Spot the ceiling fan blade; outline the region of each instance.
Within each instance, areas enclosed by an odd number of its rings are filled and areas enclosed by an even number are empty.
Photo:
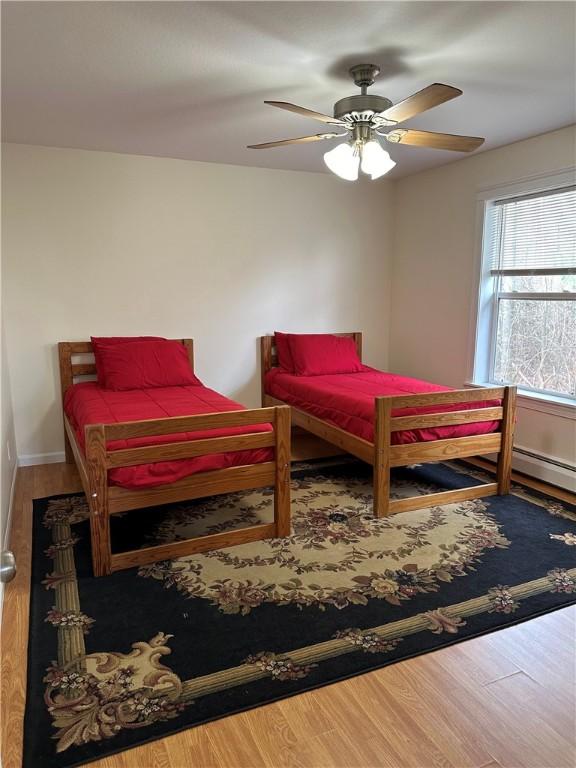
[[[293,112],[302,116],[314,119],[328,124],[345,125],[344,122],[336,118],[290,103],[281,101],[266,101],[263,103],[270,105],[289,111]]]
[[[340,136],[344,137],[348,134],[326,133],[312,135],[291,139],[274,141],[270,142],[252,145],[248,145],[247,148],[254,149],[263,149],[276,147],[294,144],[311,142],[335,138]]]
[[[379,114],[386,119],[399,123],[404,121],[429,109],[439,105],[462,94],[461,90],[445,84],[435,83],[412,95],[400,102],[390,107]]]
[[[384,135],[389,142],[424,147],[463,152],[472,152],[483,144],[485,140],[484,138],[448,134],[416,130],[412,130],[398,129]]]

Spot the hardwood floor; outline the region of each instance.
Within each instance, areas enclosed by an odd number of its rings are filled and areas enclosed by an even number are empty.
[[[213,722],[91,764],[95,768],[291,768],[572,768],[576,763],[575,726],[576,714],[574,646],[576,623],[575,607],[555,612],[523,624],[403,662],[273,704]],[[32,498],[80,490],[80,482],[73,467],[62,464],[21,468],[16,484],[11,545],[17,556],[18,576],[6,587],[2,626],[1,671],[1,735],[3,768],[19,768],[21,763],[28,626]]]

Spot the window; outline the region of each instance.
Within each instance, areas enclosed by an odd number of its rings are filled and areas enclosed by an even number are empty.
[[[483,251],[483,270],[480,295],[475,372],[476,378],[496,384],[511,383],[528,392],[576,400],[576,186],[565,186],[490,200],[485,203]]]

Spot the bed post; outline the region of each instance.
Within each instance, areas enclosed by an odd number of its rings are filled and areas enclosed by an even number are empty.
[[[502,401],[503,415],[501,423],[501,445],[497,463],[497,472],[498,494],[503,495],[510,493],[511,479],[511,471],[513,442],[515,422],[516,390],[515,386],[505,386],[504,396]]]
[[[194,344],[193,339],[186,338],[181,340],[182,344],[183,344],[187,351],[191,368],[194,373]]]
[[[60,372],[61,398],[63,408],[65,392],[73,382],[71,359],[72,356],[70,343],[61,341],[58,345],[59,365]],[[75,460],[67,433],[64,420],[63,421],[65,456],[65,461],[69,464],[74,464]]]
[[[276,529],[275,537],[282,538],[290,535],[291,531],[290,473],[290,462],[291,454],[290,437],[291,423],[289,406],[277,406],[275,410],[275,481],[274,504],[274,518]]]
[[[374,456],[373,468],[374,504],[374,513],[377,518],[385,517],[389,514],[390,502],[390,454],[391,432],[391,399],[387,397],[375,397]]]
[[[93,569],[95,577],[111,574],[111,549],[106,458],[106,446],[104,425],[90,425],[85,428],[85,445],[89,492],[88,500],[90,513],[91,541]]]
[[[362,332],[355,332],[351,334],[356,346],[357,353],[360,360],[362,361],[363,350],[362,347]]]
[[[274,338],[273,336],[262,336],[260,340],[261,344],[261,403],[264,408],[266,397],[265,391],[265,377],[267,373],[272,367],[272,350]]]

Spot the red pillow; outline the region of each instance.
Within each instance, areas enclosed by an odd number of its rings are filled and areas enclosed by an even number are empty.
[[[294,372],[294,366],[289,341],[289,335],[281,332],[275,332],[275,342],[277,355],[278,365],[287,372],[292,373]]]
[[[308,334],[302,335],[288,334],[289,342],[294,368],[295,375],[309,376],[342,373],[352,373],[361,372],[365,369],[358,356],[354,339],[350,337],[343,337],[327,334]]]
[[[144,336],[137,336],[135,337],[91,337],[91,341],[94,355],[98,382],[102,387],[106,388],[104,370],[101,359],[100,350],[105,347],[106,348],[116,344],[122,344],[140,341],[160,340],[164,337]]]
[[[190,385],[201,386],[201,382],[192,372],[187,350],[181,342],[168,340],[144,340],[108,345],[101,345],[99,351],[100,360],[104,376],[103,382],[98,381],[104,388],[116,391]]]

